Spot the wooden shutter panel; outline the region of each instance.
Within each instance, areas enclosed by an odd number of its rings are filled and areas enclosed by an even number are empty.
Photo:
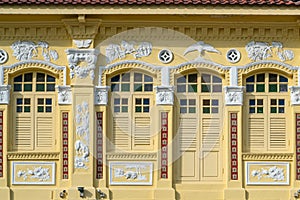
[[[25,116],[26,117],[18,116],[16,117],[15,118],[15,138],[14,143],[15,141],[15,148],[18,150],[32,150],[33,146],[32,141],[32,121],[31,117]]]
[[[283,117],[272,117],[271,116],[269,125],[270,125],[270,140],[269,148],[272,149],[284,149],[287,147],[286,136],[286,119]]]
[[[212,148],[210,147],[219,148],[220,142],[220,119],[218,118],[203,118],[202,121],[202,147],[204,147]]]
[[[196,146],[197,124],[197,118],[195,117],[193,118],[180,118],[179,134],[180,150],[183,151],[188,149],[191,150],[196,150]]]
[[[151,145],[151,135],[150,124],[150,117],[135,117],[134,120],[134,128],[133,139],[134,147],[140,146],[141,147],[146,147]]]
[[[265,139],[265,119],[263,118],[249,118],[248,121],[248,134],[249,132],[248,139],[250,149],[254,149],[261,150],[261,148],[265,148],[266,143]]]
[[[54,145],[54,130],[53,117],[51,116],[40,116],[36,118],[36,147],[39,148],[52,148]]]
[[[128,149],[129,147],[129,136],[130,132],[129,125],[130,127],[129,117],[127,116],[116,116],[114,117],[113,118],[113,144],[118,148],[124,149]]]

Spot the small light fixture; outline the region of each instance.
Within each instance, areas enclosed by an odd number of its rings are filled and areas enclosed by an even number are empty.
[[[83,198],[84,196],[84,187],[78,187],[78,191],[80,192],[80,197]]]
[[[102,199],[106,198],[106,194],[99,189],[97,189],[97,191],[99,195],[100,199]]]
[[[62,190],[64,191],[60,192],[59,196],[60,194],[60,198],[65,198],[66,196],[66,190]]]

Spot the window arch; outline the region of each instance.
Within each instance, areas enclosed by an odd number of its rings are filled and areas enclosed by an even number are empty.
[[[244,120],[245,125],[246,141],[245,151],[251,152],[284,151],[288,149],[288,140],[287,133],[289,128],[287,125],[287,117],[290,111],[290,107],[288,103],[289,98],[288,87],[289,78],[281,74],[272,72],[265,72],[263,73],[258,73],[245,78],[246,91],[245,96],[245,104],[246,108],[244,112],[246,121]]]
[[[56,77],[48,73],[35,71],[33,72],[26,72],[12,77],[12,114],[13,120],[12,124],[13,136],[13,150],[26,151],[38,150],[43,151],[53,150],[55,146],[55,124],[54,120],[55,116],[55,93]]]
[[[153,128],[151,125],[152,119],[151,112],[151,108],[153,105],[153,90],[154,78],[147,74],[136,71],[131,71],[118,74],[110,78],[111,91],[112,127],[112,136],[113,150],[121,149],[128,150],[151,150],[153,146],[153,137],[152,139]]]
[[[203,180],[221,180],[221,164],[221,146],[220,141],[222,126],[223,100],[222,77],[208,72],[204,72],[192,73],[194,72],[176,77],[176,93],[179,116],[178,122],[179,149],[181,156],[179,169],[182,171],[178,173],[177,179],[182,180],[196,181]]]

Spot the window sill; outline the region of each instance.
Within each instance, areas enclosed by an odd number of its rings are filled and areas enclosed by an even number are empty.
[[[59,152],[8,152],[7,155],[8,160],[59,160]]]
[[[266,161],[264,160],[273,161],[292,161],[293,159],[294,154],[292,153],[243,153],[242,158],[243,161]]]

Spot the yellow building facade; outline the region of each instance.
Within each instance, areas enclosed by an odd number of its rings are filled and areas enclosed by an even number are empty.
[[[204,6],[145,5],[141,6],[99,5],[57,5],[44,3],[40,6],[3,3],[0,11],[0,200],[44,199],[108,199],[119,200],[134,199],[138,200],[163,199],[193,200],[197,199],[222,200],[284,200],[300,198],[300,39],[299,13],[297,3],[257,7],[248,5]]]

